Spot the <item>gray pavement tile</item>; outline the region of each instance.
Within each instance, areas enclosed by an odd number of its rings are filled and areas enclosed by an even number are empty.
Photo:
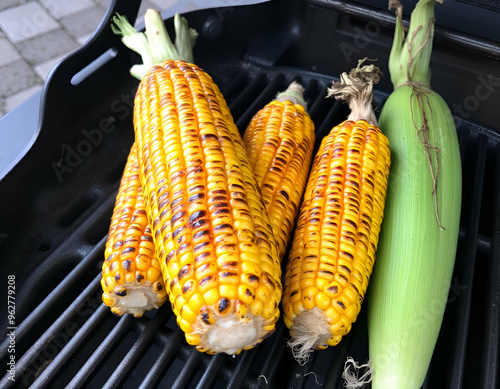
[[[30,0],[1,0],[0,3],[0,10],[2,10],[20,5],[27,3]]]
[[[111,3],[111,0],[95,0],[95,1],[98,6],[107,10],[109,7]]]
[[[59,27],[58,23],[54,20],[47,10],[41,6],[38,2],[32,1],[32,2],[4,10],[5,11],[0,11],[0,26],[11,42],[16,43],[57,28]]]
[[[19,59],[21,59],[21,57],[12,44],[5,38],[0,38],[0,66],[13,62]]]
[[[65,16],[81,11],[85,9],[96,7],[96,3],[91,0],[38,0],[44,7],[48,9],[51,14],[57,19],[59,19]]]
[[[19,60],[7,65],[5,65],[0,67],[0,97],[4,98],[11,95],[28,88],[40,82],[40,81],[35,72],[24,60]]]
[[[35,65],[34,68],[36,72],[41,79],[45,80],[54,67],[63,59],[71,53],[69,52],[67,53],[63,53],[60,55],[56,57],[50,59],[42,63]]]
[[[143,23],[144,19],[144,15],[147,9],[150,8],[156,9],[157,8],[154,4],[147,0],[142,0],[138,14],[138,15],[136,22],[136,26],[138,23]],[[107,10],[111,4],[111,0],[95,0],[99,7],[100,7],[106,11],[108,11]]]
[[[101,8],[96,7],[61,18],[60,22],[61,22],[70,34],[77,39],[81,36],[94,32],[102,20],[105,13],[105,11]]]
[[[16,93],[5,98],[3,108],[5,112],[9,112],[18,106],[26,100],[42,89],[43,85],[40,83]]]
[[[76,50],[80,45],[62,29],[58,29],[38,36],[34,38],[21,42],[16,45],[21,55],[28,61],[34,64],[38,64],[46,61],[60,55],[61,54]]]

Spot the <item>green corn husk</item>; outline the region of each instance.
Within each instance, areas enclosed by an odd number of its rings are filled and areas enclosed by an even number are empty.
[[[389,68],[394,89],[381,111],[379,125],[389,139],[392,151],[392,163],[384,217],[373,275],[370,284],[368,310],[369,352],[373,368],[372,389],[417,389],[422,386],[430,363],[442,322],[455,261],[460,217],[462,184],[461,162],[457,134],[451,112],[444,100],[430,88],[430,61],[434,28],[434,0],[420,0],[411,14],[409,29],[405,37],[402,21],[402,5],[398,2],[389,4],[397,7],[397,24],[389,62]]]

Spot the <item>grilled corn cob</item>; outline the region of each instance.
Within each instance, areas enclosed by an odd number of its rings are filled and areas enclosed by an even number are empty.
[[[245,154],[243,142],[225,101],[217,86],[202,69],[184,60],[172,59],[152,67],[140,82],[134,103],[134,124],[143,192],[168,295],[179,326],[185,333],[187,342],[203,352],[237,354],[243,349],[252,348],[273,331],[279,316],[279,304],[282,292],[280,263],[278,249],[260,191]],[[148,10],[146,14],[146,35],[153,38],[166,34],[161,16]],[[176,27],[187,28],[186,24],[178,23]]]
[[[131,150],[125,167],[115,204],[105,250],[105,260],[102,266],[102,276],[101,283],[103,291],[102,298],[104,304],[110,307],[112,312],[118,315],[129,313],[140,318],[146,310],[156,309],[166,301],[167,295],[160,269],[160,265],[155,253],[153,238],[146,214],[142,192],[139,179],[139,166],[137,160],[135,144]]]
[[[374,262],[380,227],[382,220],[390,162],[390,151],[388,141],[376,124],[376,119],[371,106],[373,83],[379,81],[379,69],[371,65],[355,69],[348,75],[343,72],[340,83],[334,83],[328,93],[349,102],[351,113],[348,119],[334,128],[323,140],[313,162],[300,211],[285,276],[283,303],[285,324],[291,329],[292,338],[289,343],[294,356],[299,363],[305,363],[311,351],[338,344],[343,336],[348,333],[360,310]]]
[[[257,181],[261,189],[264,201],[275,236],[278,242],[280,259],[284,257],[287,248],[292,236],[296,218],[306,182],[312,158],[315,137],[314,130],[314,124],[306,110],[306,104],[303,98],[303,87],[294,81],[285,92],[279,93],[276,98],[255,114],[245,131],[243,139],[247,156]]]

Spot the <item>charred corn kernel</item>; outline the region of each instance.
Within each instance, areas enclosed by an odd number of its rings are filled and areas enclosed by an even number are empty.
[[[301,363],[305,362],[312,349],[336,344],[349,332],[359,313],[375,259],[379,230],[382,221],[390,163],[390,152],[388,140],[378,127],[363,119],[354,119],[350,118],[332,129],[322,141],[314,160],[304,196],[286,270],[283,299],[287,326],[291,329],[292,339],[289,343],[295,358]],[[371,88],[368,95],[371,104]]]
[[[273,231],[278,241],[280,259],[284,256],[293,235],[295,221],[305,186],[312,158],[315,137],[314,124],[306,110],[303,98],[303,87],[294,81],[287,90],[283,92],[254,115],[245,131],[243,138],[246,152],[255,176],[260,187]]]
[[[249,305],[250,304],[255,300],[255,293],[252,288],[249,287],[241,283],[238,287],[238,296],[241,302],[242,302]]]
[[[158,261],[156,260],[152,235],[145,210],[142,192],[139,179],[139,168],[137,160],[136,149],[134,144],[128,157],[116,200],[105,250],[105,260],[102,267],[102,284],[103,293],[102,297],[104,304],[110,307],[113,313],[120,315],[128,313],[140,318],[146,310],[156,309],[166,301],[167,296]],[[136,275],[139,270],[141,276]]]

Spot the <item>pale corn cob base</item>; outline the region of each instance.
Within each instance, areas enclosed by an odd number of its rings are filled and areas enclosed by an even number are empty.
[[[216,323],[209,325],[198,319],[193,328],[194,332],[198,332],[200,336],[200,342],[199,351],[214,352],[218,353],[222,352],[231,355],[237,354],[242,350],[251,349],[268,337],[274,332],[274,324],[270,326],[266,325],[266,321],[260,316],[256,316],[248,313],[243,317],[237,313],[232,313],[226,316],[218,315],[213,308],[211,310]]]
[[[113,313],[119,316],[126,314],[131,314],[136,317],[142,317],[145,311],[158,309],[166,299],[158,299],[158,293],[155,289],[154,283],[148,281],[141,284],[133,283],[125,283],[115,287],[114,291],[110,293],[103,292],[103,300],[105,300]]]

